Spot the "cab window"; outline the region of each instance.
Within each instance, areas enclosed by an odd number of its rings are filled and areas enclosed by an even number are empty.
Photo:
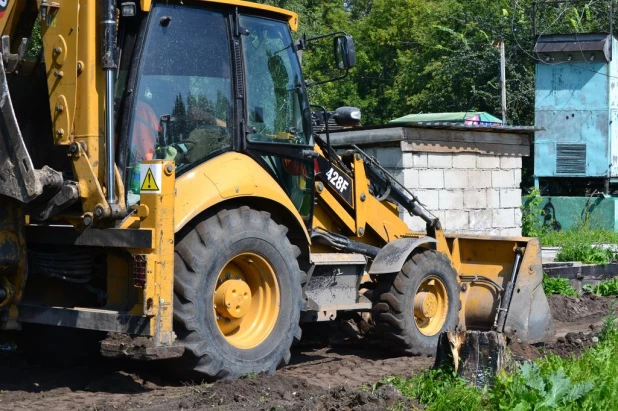
[[[145,42],[140,62],[140,71],[130,130],[130,146],[128,163],[128,204],[135,204],[139,199],[139,163],[145,160],[158,159],[175,160],[178,174],[207,159],[232,149],[233,121],[231,62],[227,17],[224,13],[189,7],[176,7],[172,5],[158,4],[152,10]]]
[[[304,87],[300,66],[289,28],[284,22],[249,16],[241,16],[240,23],[245,33],[243,37],[243,47],[245,74],[247,85],[247,113],[249,129],[248,138],[249,142],[261,142],[287,144],[313,145],[311,129],[311,114],[307,97],[303,91]]]

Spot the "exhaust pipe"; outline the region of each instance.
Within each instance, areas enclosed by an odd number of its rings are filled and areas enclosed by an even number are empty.
[[[114,106],[114,96],[117,65],[116,51],[117,37],[117,12],[115,0],[101,0],[102,9],[101,18],[101,51],[102,67],[106,74],[106,116],[105,127],[106,149],[107,200],[110,205],[116,204],[117,200],[115,196],[115,158],[114,135],[115,129]]]

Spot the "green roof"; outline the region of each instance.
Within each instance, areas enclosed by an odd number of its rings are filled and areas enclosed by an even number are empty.
[[[438,122],[461,123],[479,124],[482,123],[491,123],[502,124],[502,120],[486,112],[449,112],[447,113],[434,113],[410,114],[393,120],[388,123],[396,123],[400,124],[411,123],[429,123]]]

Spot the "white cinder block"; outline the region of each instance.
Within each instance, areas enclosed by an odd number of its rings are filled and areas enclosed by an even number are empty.
[[[442,168],[453,168],[453,158],[452,154],[448,153],[427,153],[427,168],[431,169]]]
[[[500,208],[519,208],[522,204],[521,193],[521,189],[500,189]]]
[[[444,188],[444,170],[439,169],[431,170],[419,170],[419,188]]]
[[[458,153],[453,155],[453,168],[472,169],[476,168],[476,159],[478,155],[474,154],[462,153]]]
[[[418,198],[421,203],[429,210],[439,210],[439,190],[414,190],[413,192]]]
[[[522,180],[522,170],[520,169],[515,169],[513,170],[514,176],[515,187],[519,188],[521,184]]]
[[[506,156],[501,156],[500,159],[500,168],[503,169],[521,169],[522,165],[522,158],[520,157]]]
[[[488,189],[487,192],[487,208],[498,208],[500,207],[499,200],[499,190],[495,189]]]
[[[403,221],[407,224],[411,231],[421,232],[425,232],[426,228],[426,223],[420,218],[416,216],[412,216],[406,211],[404,211],[403,217]]]
[[[461,170],[444,170],[444,187],[448,189],[454,189],[461,188],[459,189],[468,188],[468,176],[466,172]]]
[[[403,173],[403,183],[406,188],[411,189],[415,189],[419,188],[419,170],[413,169],[409,168],[411,169],[405,169],[401,170]]]
[[[516,187],[513,170],[491,170],[492,176],[492,188],[512,188]]]
[[[427,153],[407,152],[402,153],[402,157],[403,167],[408,168],[427,168]]]
[[[478,155],[476,161],[477,159],[477,168],[482,169],[498,169],[500,166],[500,161],[499,157],[491,155]]]
[[[485,209],[487,206],[487,194],[486,190],[467,189],[469,190],[464,190],[464,209]]]
[[[492,183],[491,171],[487,170],[468,170],[468,188],[474,188],[478,189],[483,188],[490,188]]]
[[[515,226],[517,227],[521,227],[522,223],[522,212],[520,208],[515,208],[514,211],[514,216]]]
[[[462,190],[439,190],[439,208],[442,210],[446,210],[463,209],[463,194]]]
[[[494,209],[493,211],[492,226],[496,228],[511,228],[515,227],[514,214],[514,209]]]
[[[403,168],[402,153],[400,147],[381,147],[377,149],[377,159],[381,166],[385,168]]]
[[[521,232],[521,228],[506,228],[500,230],[500,235],[503,236],[514,236],[519,237],[522,235]]]
[[[487,230],[492,228],[492,221],[493,211],[488,209],[484,210],[471,210],[469,213],[469,228],[476,231],[483,230]]]
[[[441,220],[446,231],[459,231],[464,230],[468,228],[468,212],[461,210],[444,210],[444,219]]]

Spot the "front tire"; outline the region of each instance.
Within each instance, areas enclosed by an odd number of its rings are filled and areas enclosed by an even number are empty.
[[[179,342],[186,347],[185,354],[175,365],[175,370],[190,378],[231,379],[252,373],[274,373],[276,369],[288,363],[290,356],[290,348],[295,338],[299,339],[301,333],[299,322],[302,299],[302,285],[306,276],[300,271],[297,260],[300,250],[288,241],[286,228],[275,223],[268,213],[243,207],[236,209],[224,210],[200,223],[177,243],[175,251],[175,273],[174,328]]]
[[[386,348],[410,355],[435,354],[440,334],[445,331],[454,329],[457,324],[460,304],[457,274],[446,255],[427,249],[415,253],[404,265],[399,273],[391,275],[384,275],[377,278],[378,284],[372,316],[376,324],[376,331],[381,343]]]

